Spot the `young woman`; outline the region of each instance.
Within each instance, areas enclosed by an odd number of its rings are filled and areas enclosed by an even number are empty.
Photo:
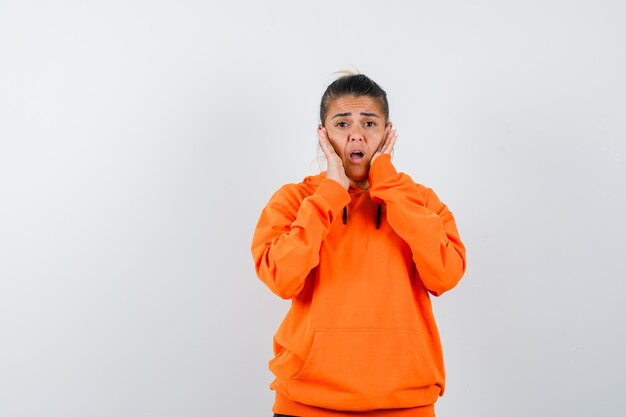
[[[276,415],[306,417],[329,416],[434,417],[434,402],[444,393],[445,373],[440,341],[428,294],[438,296],[456,285],[466,270],[466,255],[452,214],[431,189],[415,182],[406,174],[397,172],[390,159],[397,136],[391,126],[386,92],[364,74],[342,76],[328,87],[321,100],[318,139],[327,162],[327,171],[304,179],[301,183],[284,185],[274,194],[261,214],[253,237],[252,252],[258,277],[279,297],[291,300],[291,307],[275,335],[273,345],[275,356],[268,364],[276,379],[269,385],[276,393],[273,411]]]

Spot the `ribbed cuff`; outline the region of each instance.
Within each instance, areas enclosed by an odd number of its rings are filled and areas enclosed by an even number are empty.
[[[350,194],[345,190],[341,184],[334,180],[328,179],[323,179],[315,192],[316,195],[319,195],[328,202],[333,213],[337,214],[346,206],[351,202]]]
[[[371,166],[369,171],[368,178],[369,183],[370,187],[397,173],[396,169],[391,162],[391,154],[383,154],[377,158]]]

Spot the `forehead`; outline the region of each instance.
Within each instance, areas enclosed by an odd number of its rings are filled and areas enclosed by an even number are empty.
[[[332,117],[338,113],[352,113],[353,116],[358,116],[360,112],[375,113],[382,119],[383,115],[381,107],[378,101],[368,96],[360,96],[356,97],[350,96],[342,96],[330,102],[327,113],[327,117]]]

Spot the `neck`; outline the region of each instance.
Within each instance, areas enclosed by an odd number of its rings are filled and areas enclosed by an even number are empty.
[[[369,183],[367,179],[363,179],[365,180],[357,181],[350,180],[350,183],[356,187],[361,189],[366,190],[369,188]]]

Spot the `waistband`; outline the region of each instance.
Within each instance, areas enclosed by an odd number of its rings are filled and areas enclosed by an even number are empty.
[[[278,392],[276,392],[275,402],[272,411],[279,414],[284,414],[301,417],[340,417],[344,416],[363,417],[435,417],[435,412],[433,404],[425,406],[409,408],[393,409],[376,410],[361,412],[338,411],[306,405],[289,399]]]

